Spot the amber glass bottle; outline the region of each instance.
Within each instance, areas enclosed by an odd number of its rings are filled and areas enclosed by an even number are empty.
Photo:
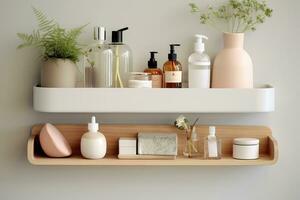
[[[163,68],[164,82],[164,88],[182,88],[182,67],[180,62],[178,61],[177,60],[177,55],[175,52],[174,47],[177,46],[181,46],[178,44],[171,44],[170,47],[170,52],[168,55],[168,61],[164,64]]]
[[[155,54],[158,52],[150,52],[151,56],[150,60],[148,62],[148,68],[143,71],[146,73],[147,73],[151,74],[152,80],[152,88],[162,88],[163,84],[162,79],[163,75],[161,69],[157,68],[157,61],[155,59]]]

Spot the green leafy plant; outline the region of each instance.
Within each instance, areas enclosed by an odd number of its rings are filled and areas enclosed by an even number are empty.
[[[235,33],[239,32],[243,33],[249,31],[255,31],[257,26],[258,25],[264,23],[266,19],[272,16],[273,10],[267,6],[266,1],[252,0],[230,0],[223,4],[218,7],[214,7],[210,5],[208,7],[205,11],[202,11],[196,4],[192,3],[189,4],[192,13],[200,13],[200,20],[201,24],[205,24],[210,25],[215,28],[221,31],[227,32],[231,32]],[[225,29],[224,24],[227,25]]]
[[[17,47],[20,48],[31,46],[34,46],[40,49],[45,60],[52,58],[70,59],[74,62],[78,61],[80,56],[83,53],[81,48],[77,41],[84,28],[86,25],[68,30],[60,27],[58,23],[53,20],[49,20],[46,15],[39,10],[33,7],[33,11],[35,15],[38,22],[38,30],[33,30],[32,34],[21,33],[17,33],[18,37],[24,42]]]

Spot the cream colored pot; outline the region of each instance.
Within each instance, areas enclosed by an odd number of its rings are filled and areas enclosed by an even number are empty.
[[[68,59],[47,59],[49,60],[45,61],[42,67],[41,72],[41,86],[44,87],[65,88],[72,88],[76,86],[76,79],[78,70],[77,67],[74,62]]]
[[[244,33],[224,33],[223,38],[224,36],[224,49],[216,56],[213,67],[212,80],[212,88],[253,88],[253,66],[252,61],[248,53],[243,49],[244,39]]]

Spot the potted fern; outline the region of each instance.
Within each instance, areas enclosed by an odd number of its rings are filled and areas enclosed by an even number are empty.
[[[201,24],[205,24],[211,26],[219,31],[223,32],[224,49],[215,57],[212,75],[212,87],[217,88],[253,88],[253,66],[251,58],[247,52],[243,49],[244,38],[245,32],[251,31],[255,31],[258,25],[264,23],[267,18],[271,17],[272,13],[272,9],[268,7],[265,1],[255,0],[230,0],[217,7],[209,6],[208,9],[201,10],[195,3],[189,3],[192,13],[200,13],[200,20]]]
[[[32,34],[20,33],[17,34],[19,38],[24,42],[17,47],[20,48],[31,46],[36,47],[41,50],[42,55],[43,59],[43,65],[41,71],[41,87],[60,87],[65,88],[76,87],[76,79],[78,70],[75,63],[79,60],[80,55],[82,54],[82,50],[77,42],[78,38],[82,31],[85,26],[80,27],[67,30],[60,27],[58,23],[53,20],[49,20],[39,9],[33,8],[34,13],[38,22],[38,29],[33,31]]]

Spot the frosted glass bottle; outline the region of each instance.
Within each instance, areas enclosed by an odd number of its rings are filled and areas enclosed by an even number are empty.
[[[113,72],[112,65],[113,55],[112,50],[106,42],[105,43],[106,36],[104,27],[95,27],[94,32],[94,42],[88,49],[86,54],[85,65],[85,87],[97,87],[108,88],[113,87]]]

